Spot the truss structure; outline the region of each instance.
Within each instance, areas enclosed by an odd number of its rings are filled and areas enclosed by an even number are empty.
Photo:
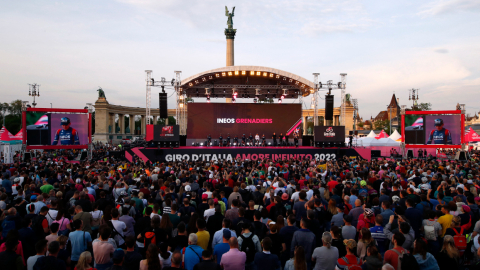
[[[319,81],[318,83],[320,73],[313,73],[314,79],[314,93],[312,93],[312,99],[314,114],[314,126],[318,126],[318,99]]]
[[[150,120],[151,116],[151,88],[152,84],[151,77],[152,70],[145,70],[146,74],[146,125],[147,125],[151,124]]]
[[[340,75],[341,77],[341,81],[339,85],[339,87],[341,90],[341,111],[340,120],[341,126],[345,126],[346,124],[346,108],[347,104],[346,95],[346,78],[347,74],[346,73],[342,73]]]

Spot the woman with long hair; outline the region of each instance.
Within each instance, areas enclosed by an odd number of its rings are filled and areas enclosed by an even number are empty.
[[[427,252],[428,247],[426,242],[422,239],[421,238],[417,238],[417,239],[414,243],[414,247],[413,254],[418,263],[419,267],[420,270],[438,270],[440,269],[435,258],[431,253]]]
[[[187,228],[187,235],[190,235],[192,233],[197,233],[196,223],[199,218],[199,215],[196,213],[194,213],[191,217],[188,223]]]
[[[85,251],[80,254],[79,259],[76,266],[75,266],[74,270],[84,270],[97,269],[90,266],[90,265],[92,261],[92,257],[90,252],[89,251]]]
[[[107,205],[104,210],[104,214],[102,220],[101,218],[100,225],[108,224],[106,225],[108,225],[110,220],[112,219],[111,212],[111,211],[113,207],[111,205]]]
[[[65,211],[63,209],[59,209],[57,215],[55,219],[52,223],[58,223],[59,225],[59,231],[58,229],[59,235],[66,235],[68,232],[72,230],[69,219],[65,217],[64,216]],[[65,230],[69,229],[68,230],[68,231]]]
[[[357,255],[363,260],[364,258],[367,254],[367,248],[371,245],[375,246],[377,245],[376,242],[372,236],[370,230],[366,228],[362,228],[361,233],[361,239],[359,239],[357,247]]]
[[[162,269],[160,262],[158,249],[156,245],[152,243],[148,246],[148,248],[146,252],[146,259],[141,261],[140,262],[140,270],[155,270]]]
[[[440,270],[443,270],[458,269],[459,265],[459,261],[460,257],[459,250],[456,248],[453,237],[449,235],[446,235],[443,240],[443,245],[441,250],[438,255],[437,253],[436,259],[438,264],[440,268]]]
[[[169,237],[172,237],[173,229],[173,225],[168,214],[163,214],[162,219],[161,217],[160,228],[162,229],[166,232]]]
[[[328,202],[327,211],[326,210],[323,218],[324,222],[323,226],[324,226],[325,231],[330,231],[331,226],[331,222],[333,215],[336,215],[337,213],[336,201],[334,199],[330,199]]]
[[[294,257],[287,261],[285,265],[284,270],[307,270],[307,266],[305,258],[305,252],[303,247],[301,246],[297,246],[294,251]]]
[[[172,252],[168,251],[168,245],[166,242],[162,242],[160,245],[159,250],[159,258],[161,266],[162,269],[166,267],[170,267],[171,266],[171,262]]]

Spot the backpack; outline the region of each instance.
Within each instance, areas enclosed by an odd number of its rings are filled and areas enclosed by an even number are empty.
[[[452,228],[455,233],[454,240],[455,245],[459,251],[460,255],[461,256],[462,256],[466,249],[467,245],[466,236],[464,235],[463,234],[464,229],[462,228],[460,232],[460,233],[454,228]]]
[[[241,247],[241,251],[246,253],[246,258],[247,256],[246,262],[249,263],[254,261],[254,258],[256,253],[256,249],[253,239],[254,234],[252,232],[251,235],[249,237],[245,237],[242,235],[240,235],[240,236],[243,241]]]
[[[156,235],[154,231],[150,232],[146,232],[145,234],[144,241],[144,246],[147,248],[152,243],[156,245]]]
[[[420,270],[419,266],[417,261],[413,255],[408,253],[405,253],[405,251],[400,252],[394,249],[392,249],[398,256],[398,261],[397,270]]]
[[[242,230],[245,223],[244,220],[241,220],[237,223],[235,233],[236,231],[236,235],[241,235]]]
[[[260,223],[263,225],[257,226],[253,226],[255,227],[254,230],[254,234],[258,237],[261,242],[265,236],[263,229],[264,229],[266,225],[264,223]]]
[[[426,224],[425,226],[424,224],[424,230],[425,238],[430,241],[436,241],[436,234],[434,225],[435,221],[428,221],[427,219]]]
[[[349,270],[360,270],[363,268],[360,265],[360,258],[357,258],[357,262],[356,262],[352,264],[349,261],[346,257],[342,257],[342,259],[348,264],[342,269]]]
[[[34,218],[32,223],[32,227],[37,237],[43,238],[45,237],[45,233],[42,225],[43,221],[44,220],[46,219],[45,216],[41,215],[39,215]]]
[[[6,238],[9,231],[16,228],[14,220],[10,220],[4,219],[4,221],[2,223],[2,237],[5,238]]]

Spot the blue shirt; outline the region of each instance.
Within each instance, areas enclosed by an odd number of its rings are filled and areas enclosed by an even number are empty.
[[[12,193],[12,182],[8,179],[5,178],[4,180],[3,178],[2,185],[5,189],[6,193]]]
[[[379,252],[383,255],[386,251],[386,243],[387,237],[385,233],[384,232],[384,228],[381,226],[376,226],[369,229],[373,238],[375,239],[377,243],[379,248]]]
[[[189,245],[189,246],[185,248],[184,259],[185,269],[189,270],[193,270],[194,266],[198,263],[199,263],[202,255],[203,250],[200,246],[194,245]]]
[[[223,241],[223,230],[226,228],[222,228],[216,232],[215,233],[213,237],[212,244],[212,248],[216,248],[214,247],[218,244],[221,244]],[[231,233],[231,237],[233,237],[237,238],[236,232],[233,230],[228,229]]]
[[[352,206],[352,208],[355,208],[355,201],[359,198],[355,195],[351,195],[349,200],[349,204],[353,205]]]
[[[82,231],[74,231],[69,234],[69,240],[71,244],[72,249],[71,256],[71,260],[74,261],[78,261],[81,253],[87,250],[87,243],[92,241],[90,234],[90,233]]]
[[[221,259],[223,255],[224,254],[230,250],[230,247],[228,243],[219,243],[221,244],[217,244],[214,248],[213,254],[215,255],[217,259],[217,263],[220,264],[221,260]]]

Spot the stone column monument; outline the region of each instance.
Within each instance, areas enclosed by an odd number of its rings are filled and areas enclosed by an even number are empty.
[[[225,30],[226,42],[227,46],[226,51],[226,66],[234,66],[234,40],[236,32],[236,29],[233,29],[233,20],[235,7],[234,6],[231,13],[229,13],[227,6],[225,6],[225,16],[227,16],[228,17],[227,22],[227,26],[228,26]],[[229,98],[226,98],[226,103],[231,103],[233,99]]]
[[[109,134],[110,116],[108,110],[108,105],[109,105],[104,92],[101,88],[97,90],[99,92],[97,101],[95,103],[95,141],[105,142],[109,142]],[[112,130],[113,134],[115,132]]]

